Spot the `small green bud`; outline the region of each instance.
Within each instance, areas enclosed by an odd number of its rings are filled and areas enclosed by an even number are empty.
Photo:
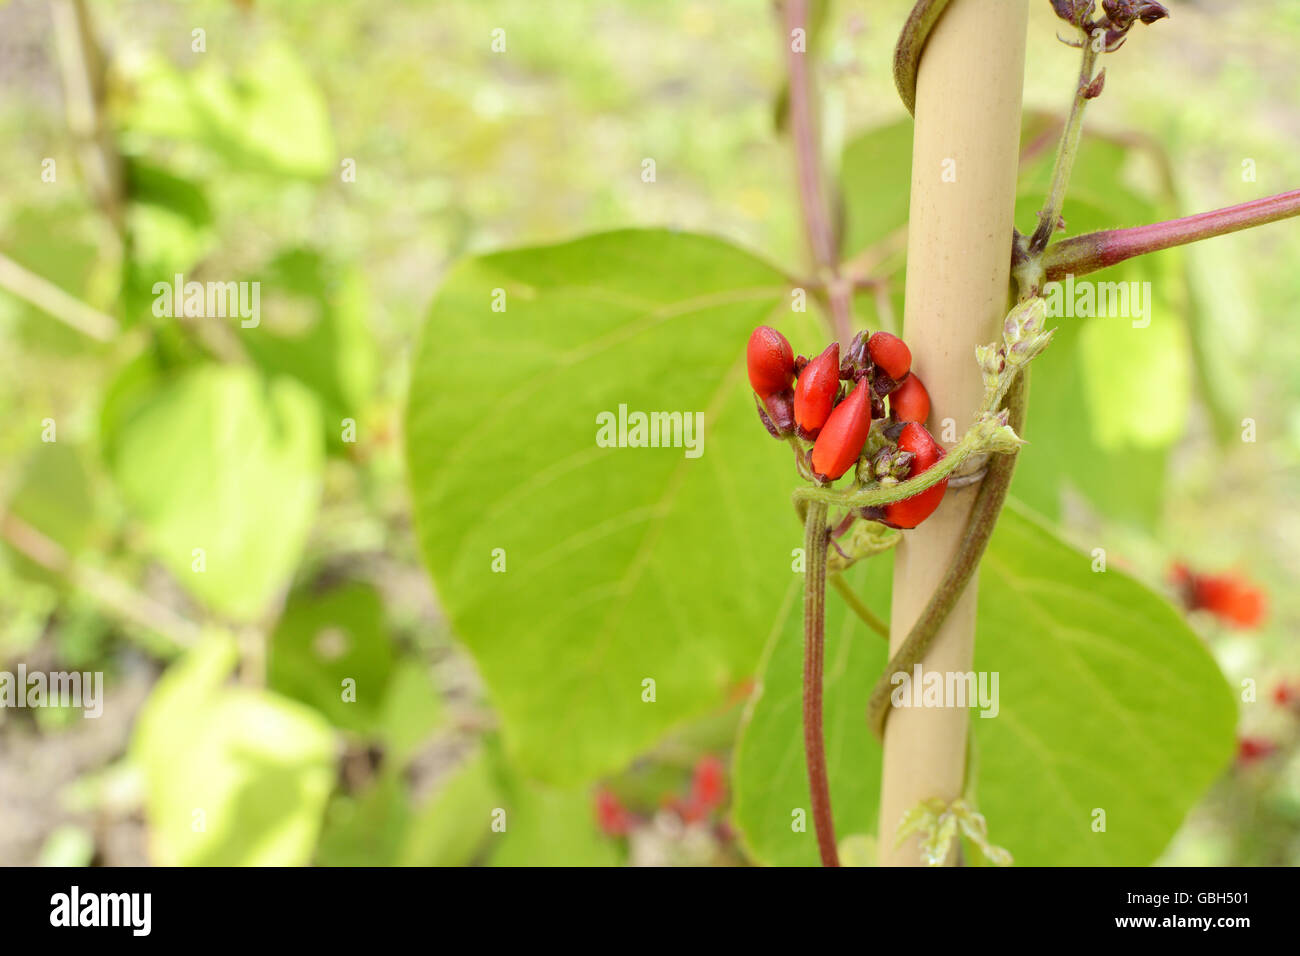
[[[1046,330],[1046,302],[1041,298],[1034,298],[1018,304],[1004,320],[1003,335],[1005,360],[1007,365],[1017,368],[1025,366],[1049,344],[1055,330]]]

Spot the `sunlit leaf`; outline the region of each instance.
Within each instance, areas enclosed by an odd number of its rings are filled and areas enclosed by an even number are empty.
[[[1232,757],[1236,714],[1230,689],[1201,641],[1167,602],[1121,571],[1093,572],[1091,558],[1062,543],[1051,531],[1014,505],[1004,511],[981,568],[975,670],[998,675],[997,716],[971,714],[978,750],[978,809],[987,818],[989,839],[1024,865],[1145,865],[1157,858],[1189,810]],[[735,759],[735,819],[751,852],[763,863],[815,864],[818,851],[810,817],[804,833],[792,830],[792,810],[809,806],[801,733],[800,619],[794,602],[770,652]],[[865,703],[884,665],[884,642],[844,610],[833,594],[828,596],[825,722],[832,801],[840,833],[876,833],[881,750],[865,724]],[[876,558],[855,585],[878,613],[887,613],[888,559]]]

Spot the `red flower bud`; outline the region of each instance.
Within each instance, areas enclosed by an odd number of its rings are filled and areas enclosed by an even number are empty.
[[[1273,700],[1279,707],[1290,708],[1295,706],[1300,700],[1300,689],[1284,681],[1277,684],[1273,692]]]
[[[873,334],[868,341],[868,351],[873,362],[895,381],[900,381],[909,373],[911,364],[911,351],[903,340],[887,332],[880,331]]]
[[[889,395],[890,407],[893,416],[897,421],[924,423],[928,419],[931,406],[928,392],[917,375],[912,373]]]
[[[892,527],[906,529],[914,528],[931,515],[940,503],[946,490],[948,479],[944,479],[932,487],[909,498],[885,505],[883,523]],[[946,456],[947,452],[933,438],[923,425],[909,421],[903,428],[898,439],[898,450],[912,452],[914,456],[908,478],[916,477]]]
[[[1213,614],[1226,624],[1245,629],[1258,628],[1266,617],[1267,603],[1264,593],[1243,577],[1233,573],[1206,575],[1195,573],[1179,562],[1171,567],[1170,578],[1178,587],[1188,610],[1204,610]]]
[[[691,798],[695,803],[706,809],[716,808],[724,802],[726,789],[725,769],[721,760],[714,756],[705,756],[698,761],[694,769]]]
[[[595,807],[598,826],[608,836],[624,836],[630,831],[634,819],[616,795],[610,790],[603,788],[596,793]]]
[[[863,379],[855,387],[851,394],[834,408],[819,435],[812,451],[812,463],[814,471],[831,480],[838,479],[856,463],[866,442],[871,425],[871,406],[867,380]]]
[[[764,399],[771,394],[782,391],[789,387],[794,376],[794,355],[790,344],[780,332],[768,326],[760,326],[752,333],[747,346],[747,362],[749,379],[754,391]]]
[[[815,437],[830,416],[839,387],[839,343],[832,343],[816,358],[810,361],[800,375],[795,388],[794,405],[794,418],[809,438]]]
[[[708,816],[709,808],[693,797],[684,799],[674,798],[669,804],[669,808],[677,813],[684,824],[695,824],[703,822]]]
[[[1265,595],[1240,576],[1229,573],[1220,575],[1202,576],[1194,578],[1194,606],[1208,610],[1225,623],[1243,629],[1257,628],[1262,624],[1266,611]]]
[[[1238,760],[1242,765],[1248,765],[1271,755],[1277,750],[1277,745],[1271,740],[1261,737],[1244,737],[1239,741]]]

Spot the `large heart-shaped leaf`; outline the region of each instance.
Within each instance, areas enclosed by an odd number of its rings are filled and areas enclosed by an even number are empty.
[[[1121,571],[1093,572],[1093,559],[1063,543],[1028,513],[1013,506],[1004,511],[981,568],[975,669],[999,675],[997,716],[971,718],[977,740],[979,806],[988,818],[991,837],[1025,865],[1143,865],[1157,858],[1188,810],[1232,757],[1236,708],[1230,690],[1205,646],[1167,602]],[[776,637],[736,754],[734,817],[751,851],[761,862],[813,864],[818,858],[810,820],[806,832],[792,832],[792,810],[809,807],[800,731],[799,602],[792,601],[785,629]],[[826,705],[827,755],[839,836],[877,831],[880,749],[864,723],[864,705],[884,662],[883,641],[845,613],[835,595],[828,596]],[[874,559],[881,567],[862,573],[856,586],[882,615],[889,560]]]
[[[188,372],[156,389],[142,386],[112,405],[113,433],[108,438],[110,460],[117,484],[134,515],[142,522],[160,558],[187,589],[214,608],[236,619],[254,619],[292,575],[318,504],[323,456],[319,410],[310,392],[287,377],[267,383],[250,368],[204,366]]]
[[[716,704],[725,688],[753,670],[782,596],[771,580],[789,573],[790,549],[799,543],[797,524],[786,512],[794,472],[788,449],[767,439],[756,416],[744,366],[745,342],[755,325],[772,321],[786,329],[797,348],[816,345],[809,314],[792,314],[785,277],[753,256],[714,239],[665,231],[624,231],[467,261],[452,271],[433,306],[412,370],[406,432],[408,464],[420,545],[456,632],[474,654],[503,720],[506,745],[527,773],[570,784],[616,769],[673,725]],[[603,447],[596,441],[602,414],[619,415],[621,407],[630,412],[680,412],[683,422],[703,419],[702,446],[682,447]]]

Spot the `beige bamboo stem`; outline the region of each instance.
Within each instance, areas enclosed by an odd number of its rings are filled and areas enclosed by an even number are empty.
[[[1012,233],[1027,19],[1027,0],[952,0],[931,34],[922,57],[917,84],[904,327],[918,373],[926,383],[932,398],[931,430],[942,440],[943,420],[952,418],[957,436],[964,433],[984,394],[973,348],[994,339],[1008,305],[1010,251],[1005,237]],[[879,846],[882,865],[920,865],[922,861],[916,837],[895,848],[893,835],[906,810],[933,796],[950,802],[962,795],[969,712],[958,708],[906,708],[892,713],[885,731]],[[896,652],[939,582],[960,539],[975,495],[972,488],[949,492],[939,510],[919,529],[904,533],[895,562],[890,649]],[[937,635],[924,664],[925,670],[966,672],[972,668],[977,574]]]

